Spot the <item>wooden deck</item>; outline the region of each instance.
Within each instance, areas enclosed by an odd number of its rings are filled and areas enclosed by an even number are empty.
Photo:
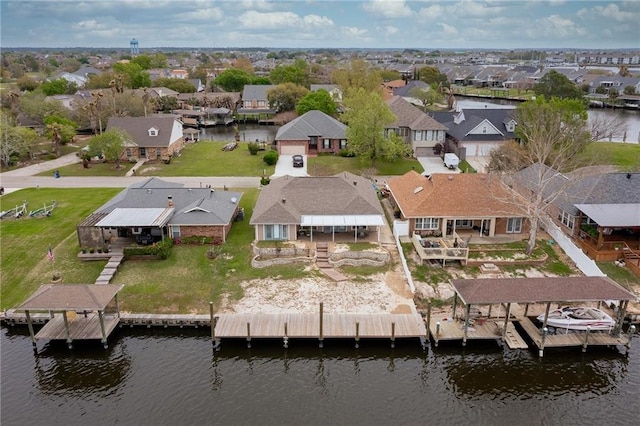
[[[617,336],[604,332],[593,331],[589,333],[586,346],[585,345],[585,332],[554,334],[546,334],[544,341],[544,346],[542,340],[542,332],[528,317],[520,317],[519,323],[541,353],[545,348],[570,347],[579,347],[593,346],[607,346],[628,345],[630,342],[630,337],[626,335],[621,334]]]
[[[426,329],[421,317],[417,314],[323,314],[322,335],[320,333],[320,314],[281,313],[283,314],[224,314],[216,317],[215,338],[281,338],[285,337],[292,338],[403,338],[426,338]],[[358,322],[359,329],[355,330]],[[285,323],[287,330],[285,334]]]
[[[432,315],[430,323],[430,333],[437,346],[438,342],[442,340],[448,341],[459,340],[464,341],[464,329],[465,321],[452,319],[450,315]],[[503,336],[504,318],[496,318],[492,319],[484,318],[474,318],[467,331],[467,340],[503,340]],[[528,349],[529,347],[522,337],[515,328],[512,319],[507,324],[507,329],[504,335],[504,341],[510,349]],[[439,332],[438,329],[438,323],[440,323]]]
[[[83,314],[76,314],[75,318],[69,318],[68,322],[69,326],[69,336],[67,336],[64,320],[62,314],[56,314],[35,336],[36,340],[46,339],[47,340],[103,340],[98,313],[89,313],[86,318]],[[103,318],[106,338],[118,326],[119,318],[114,315],[104,315]]]
[[[467,247],[453,247],[453,242],[449,242],[442,238],[423,238],[416,234],[414,234],[411,238],[412,243],[416,252],[420,258],[422,263],[426,260],[438,260],[443,262],[444,265],[447,260],[458,260],[465,264],[466,264],[468,258],[469,250]],[[437,245],[437,247],[423,247],[422,242],[427,240],[430,244]]]

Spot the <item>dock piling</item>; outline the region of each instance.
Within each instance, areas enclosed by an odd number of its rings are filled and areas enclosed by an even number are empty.
[[[287,322],[284,322],[284,330],[283,345],[286,350],[288,347],[288,327]]]
[[[543,356],[544,350],[544,346],[546,337],[548,330],[549,329],[545,326],[542,330],[541,343],[539,349],[539,357],[542,358]]]
[[[395,322],[392,322],[391,325],[391,347],[392,349],[395,348]]]
[[[251,348],[251,337],[250,322],[248,322],[246,323],[247,331],[247,338],[246,336],[247,344],[247,348]]]
[[[360,324],[358,321],[356,321],[355,326],[356,327],[355,330],[356,330],[355,335],[355,348],[358,349],[359,347],[359,342],[360,338],[359,334]]]
[[[585,332],[584,341],[582,347],[582,352],[585,353],[588,345],[588,341],[589,335],[591,328],[590,326],[587,326],[587,328]]]
[[[439,338],[441,330],[441,323],[438,321],[436,324],[436,329],[435,342],[435,346],[438,347]]]
[[[319,348],[323,349],[323,302],[320,302],[319,309]]]

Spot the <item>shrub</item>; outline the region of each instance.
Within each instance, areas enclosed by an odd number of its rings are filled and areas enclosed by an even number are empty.
[[[133,256],[154,255],[163,260],[168,258],[173,244],[173,239],[167,238],[164,240],[149,246],[142,246],[124,247],[124,256]]]
[[[266,177],[262,177],[260,182],[262,186],[265,186],[269,184],[270,183],[270,179]]]
[[[263,160],[267,165],[275,165],[278,159],[278,155],[276,151],[269,151],[264,155]]]
[[[250,142],[248,145],[248,149],[251,155],[257,155],[258,151],[260,150],[260,146],[258,143],[254,142]]]
[[[355,157],[355,153],[352,151],[347,149],[343,149],[339,151],[339,155],[342,157]]]

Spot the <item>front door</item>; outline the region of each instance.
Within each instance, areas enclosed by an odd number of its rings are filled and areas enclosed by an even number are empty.
[[[141,147],[140,146],[139,151],[140,158],[146,158],[147,154],[146,153],[146,148]]]

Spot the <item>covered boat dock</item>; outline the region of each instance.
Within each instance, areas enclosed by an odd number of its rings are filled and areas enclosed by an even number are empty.
[[[465,279],[451,280],[455,293],[453,308],[453,315],[432,317],[430,310],[427,316],[427,326],[436,344],[441,340],[462,340],[463,347],[469,339],[503,339],[511,347],[518,347],[518,333],[513,326],[513,322],[518,322],[539,351],[539,355],[543,357],[544,347],[582,346],[584,352],[588,345],[614,346],[621,344],[629,346],[631,337],[622,335],[621,330],[629,300],[635,300],[636,296],[607,277],[547,277],[540,278]],[[610,333],[589,331],[558,335],[550,335],[546,324],[551,304],[557,304],[590,302],[600,304],[604,301],[616,301],[618,307],[615,325]],[[528,318],[529,304],[545,304],[544,321],[540,329]],[[461,318],[457,318],[455,313],[458,299],[465,305],[465,315]],[[500,310],[504,309],[504,318],[500,314],[494,319],[491,314],[493,305],[498,305]],[[524,312],[515,312],[524,303]],[[488,308],[485,315],[478,307]]]
[[[15,310],[25,312],[27,323],[31,337],[34,350],[37,354],[37,341],[42,339],[49,340],[65,340],[71,350],[73,340],[100,340],[105,348],[107,347],[107,338],[119,323],[119,310],[117,294],[125,286],[109,284],[105,285],[83,284],[47,284],[42,286]],[[32,311],[41,312],[49,312],[50,320],[35,334],[31,315]],[[114,301],[113,309],[107,313],[107,307]]]

